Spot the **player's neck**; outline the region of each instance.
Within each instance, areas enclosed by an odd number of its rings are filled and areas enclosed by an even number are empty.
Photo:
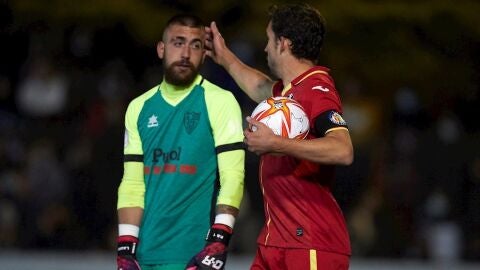
[[[313,67],[314,65],[311,61],[302,59],[297,59],[295,58],[291,59],[282,65],[282,70],[280,76],[282,80],[284,85],[286,85],[290,84],[292,80],[293,80],[305,72]]]

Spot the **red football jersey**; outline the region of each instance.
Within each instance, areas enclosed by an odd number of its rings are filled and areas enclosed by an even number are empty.
[[[262,156],[260,163],[260,183],[263,194],[266,221],[257,241],[262,245],[289,248],[305,248],[350,255],[351,253],[349,237],[342,212],[331,192],[331,187],[334,181],[334,166],[320,164],[287,156],[271,155],[267,154]],[[284,87],[281,81],[277,82],[273,88],[273,96],[287,96],[293,98],[303,106],[310,121],[310,129],[312,130],[317,116],[324,112],[332,110],[341,113],[342,111],[340,98],[335,88],[333,79],[329,76],[327,68],[317,66],[309,70],[292,81],[290,85]],[[316,138],[314,132],[309,132],[307,139]]]

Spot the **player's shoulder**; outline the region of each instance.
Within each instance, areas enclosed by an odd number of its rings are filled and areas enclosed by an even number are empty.
[[[305,90],[320,94],[330,93],[334,93],[338,91],[337,90],[333,79],[328,73],[315,73],[310,76],[301,82],[301,87]]]
[[[130,111],[134,109],[141,109],[143,106],[146,100],[150,99],[154,94],[158,92],[158,85],[155,86],[136,97],[134,98],[129,102],[128,109]]]
[[[203,88],[204,86],[205,91],[207,91],[215,93],[222,93],[229,92],[229,91],[223,88],[216,84],[215,84],[208,80],[204,78],[202,84]]]
[[[155,86],[141,94],[130,101],[130,105],[134,105],[136,106],[143,103],[150,98],[156,93],[158,92],[158,85]]]
[[[205,89],[205,93],[206,97],[211,98],[229,99],[234,98],[232,92],[217,85],[213,83],[206,79],[204,79],[202,83],[203,88]]]

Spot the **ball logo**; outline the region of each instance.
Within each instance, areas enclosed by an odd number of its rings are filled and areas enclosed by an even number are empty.
[[[292,99],[285,97],[271,97],[261,102],[260,102],[254,110],[251,115],[252,118],[265,124],[277,135],[287,138],[303,139],[307,136],[309,129],[309,121],[303,107],[299,103]],[[255,131],[254,126],[251,130]]]

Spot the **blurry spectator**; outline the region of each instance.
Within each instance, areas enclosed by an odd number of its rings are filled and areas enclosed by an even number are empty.
[[[431,192],[425,203],[425,208],[424,210],[426,222],[423,232],[425,238],[429,258],[433,260],[437,265],[438,269],[451,269],[450,267],[458,262],[461,256],[461,248],[462,244],[461,235],[461,230],[458,224],[455,220],[452,220],[450,212],[452,210],[448,199],[445,193],[438,189]]]
[[[2,110],[3,110],[11,105],[12,104],[8,104],[12,101],[10,100],[12,93],[11,84],[9,78],[0,74],[0,103]]]
[[[362,88],[361,84],[354,79],[350,79],[347,83],[345,83],[341,89],[344,107],[344,114],[347,119],[349,119],[349,128],[352,134],[352,139],[356,146],[361,148],[368,147],[370,143],[375,143],[378,139],[384,123],[383,114],[381,104],[376,97],[373,97],[369,92]]]
[[[40,140],[33,142],[28,152],[25,174],[27,180],[28,196],[23,207],[24,228],[22,235],[24,244],[28,246],[54,246],[64,240],[62,232],[69,221],[69,211],[66,207],[65,202],[70,193],[70,187],[61,163],[56,156],[53,142],[49,140]]]
[[[46,205],[56,203],[63,203],[69,192],[69,184],[62,166],[55,153],[54,143],[52,141],[45,139],[45,140],[34,141],[28,153],[26,168],[26,173],[31,191],[31,203],[36,207],[42,208]]]
[[[465,205],[465,213],[462,218],[463,222],[465,246],[464,245],[465,258],[473,260],[480,260],[480,206],[480,146],[474,141],[477,139],[473,139],[471,146],[470,153],[471,159],[469,159],[468,168],[468,181],[463,189],[466,202]]]
[[[1,199],[0,202],[0,248],[10,247],[15,247],[18,240],[18,235],[20,226],[19,221],[19,214],[15,204],[11,201],[7,199]],[[1,178],[5,177],[5,175],[0,175]]]
[[[20,208],[23,201],[27,199],[27,185],[25,177],[22,176],[20,170],[12,168],[9,169],[5,168],[0,169],[0,247],[18,247],[19,237],[23,229],[20,222],[21,218]],[[0,151],[2,150],[0,146]]]
[[[47,57],[40,56],[33,59],[31,64],[28,68],[26,75],[18,90],[17,97],[17,104],[20,111],[25,116],[33,118],[42,118],[54,116],[63,112],[67,103],[68,93],[68,82],[65,76],[58,71]]]
[[[77,58],[83,58],[88,56],[91,54],[93,46],[93,34],[87,29],[79,26],[75,26],[69,41],[69,50],[72,55]]]
[[[92,239],[89,245],[101,248],[110,248],[111,243],[116,243],[108,237],[115,236],[116,224],[115,216],[116,212],[115,201],[117,188],[121,178],[123,169],[123,142],[124,124],[123,119],[129,90],[134,88],[133,78],[122,59],[116,59],[105,64],[101,69],[97,78],[96,94],[87,103],[85,107],[85,116],[77,133],[77,143],[69,146],[67,160],[70,171],[70,175],[76,187],[73,193],[73,205],[78,223],[85,229],[88,239]]]

